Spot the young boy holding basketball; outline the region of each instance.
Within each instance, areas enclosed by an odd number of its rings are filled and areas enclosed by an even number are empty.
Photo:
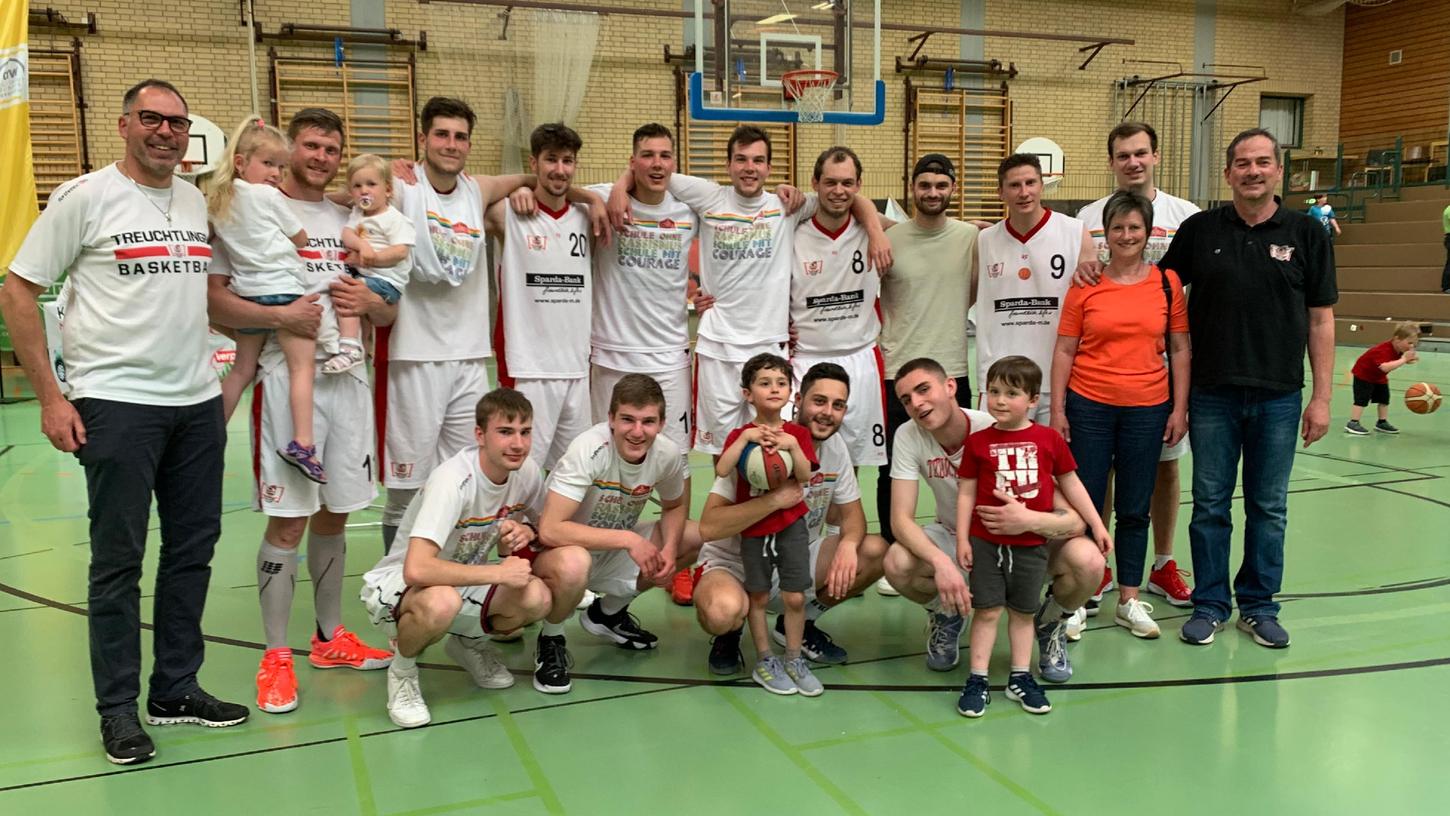
[[[1398,324],[1391,339],[1372,347],[1359,357],[1352,369],[1353,383],[1353,405],[1349,422],[1344,426],[1347,433],[1366,436],[1370,432],[1359,422],[1365,408],[1371,401],[1377,404],[1378,420],[1374,428],[1381,433],[1398,434],[1398,429],[1387,421],[1389,401],[1388,374],[1402,366],[1415,363],[1418,358],[1416,348],[1420,335],[1418,324],[1407,321]]]
[[[791,508],[777,511],[742,531],[740,551],[749,603],[748,622],[759,659],[751,677],[771,694],[817,696],[824,690],[800,654],[805,622],[804,608],[805,592],[813,586],[806,519],[809,510],[803,500]],[[790,396],[792,379],[790,363],[777,355],[762,353],[751,358],[742,367],[741,384],[744,396],[755,412],[753,421],[730,432],[714,469],[720,478],[736,477],[739,502],[766,492],[764,484],[751,484],[736,468],[757,446],[765,459],[777,455],[790,461],[789,476],[805,484],[818,464],[811,436],[805,427],[782,420],[780,415]],[[764,616],[774,574],[778,575],[780,595],[785,610],[786,658],[784,663],[774,654]]]
[[[1039,403],[1042,372],[1036,363],[1023,356],[1008,356],[992,364],[985,379],[985,406],[996,423],[969,436],[958,469],[958,497],[956,527],[958,565],[969,572],[972,615],[970,641],[970,673],[958,702],[958,713],[968,717],[981,717],[990,701],[988,666],[1003,606],[1007,607],[1011,665],[1005,694],[1032,714],[1046,714],[1052,709],[1047,697],[1030,672],[1031,648],[1036,629],[1033,618],[1040,601],[1048,563],[1046,539],[1033,533],[992,534],[974,511],[977,506],[1002,506],[996,492],[1008,493],[1031,510],[1050,511],[1053,507],[1055,484],[1085,523],[1104,554],[1111,548],[1111,539],[1087,491],[1076,473],[1076,463],[1065,440],[1055,429],[1031,421]]]

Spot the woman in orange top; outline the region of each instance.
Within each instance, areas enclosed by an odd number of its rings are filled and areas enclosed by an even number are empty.
[[[1070,289],[1063,304],[1051,374],[1051,425],[1068,439],[1082,481],[1101,513],[1104,507],[1110,473],[1114,475],[1115,542],[1120,594],[1114,621],[1139,637],[1154,638],[1160,634],[1149,604],[1138,599],[1147,550],[1150,506],[1159,455],[1163,445],[1177,443],[1187,432],[1190,350],[1187,315],[1181,284],[1175,274],[1142,261],[1152,223],[1153,203],[1138,193],[1122,191],[1108,199],[1103,215],[1110,258],[1097,285]],[[1171,347],[1171,384],[1163,353]]]

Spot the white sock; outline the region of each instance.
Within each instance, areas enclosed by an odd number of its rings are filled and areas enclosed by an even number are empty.
[[[930,612],[935,613],[940,611],[941,602],[939,596],[935,596],[923,605]]]
[[[1056,600],[1054,596],[1049,595],[1046,601],[1043,614],[1043,620],[1050,621],[1065,617],[1070,614],[1070,610],[1065,610]]]
[[[564,635],[564,622],[554,623],[545,620],[541,622],[541,636],[560,636]]]
[[[402,674],[409,674],[416,673],[417,669],[417,656],[410,657],[406,657],[397,652],[396,645],[393,659],[390,665],[390,670]]]
[[[1170,553],[1169,555],[1157,554],[1154,560],[1153,571],[1161,570],[1173,557]]]
[[[625,597],[618,595],[605,595],[599,598],[600,610],[606,617],[614,617],[627,608],[634,596]]]
[[[294,593],[297,568],[297,551],[275,547],[264,538],[259,548],[257,559],[258,592],[265,637],[268,650],[287,646],[287,630]]]
[[[805,607],[805,620],[813,622],[818,620],[832,608],[827,606],[819,601],[815,596],[808,598]]]

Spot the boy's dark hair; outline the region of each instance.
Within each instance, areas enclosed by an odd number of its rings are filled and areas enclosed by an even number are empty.
[[[299,134],[306,129],[316,129],[324,133],[337,133],[340,141],[345,142],[344,124],[340,117],[335,113],[325,108],[315,107],[298,110],[291,118],[287,128],[288,139],[295,141]]]
[[[898,380],[916,371],[926,371],[946,380],[947,376],[944,367],[933,358],[921,357],[910,360],[899,367],[893,379]]]
[[[1001,382],[1009,387],[1018,388],[1033,397],[1039,396],[1042,377],[1042,372],[1039,366],[1029,358],[1019,355],[1013,355],[1001,359],[991,365],[988,371],[984,387],[988,387],[995,382]]]
[[[661,387],[655,379],[645,374],[631,373],[622,377],[613,388],[607,414],[612,417],[621,405],[644,407],[658,406],[662,419],[666,410],[666,401]]]
[[[529,400],[521,393],[513,389],[501,387],[485,394],[476,405],[475,414],[475,421],[478,428],[487,430],[489,421],[495,417],[507,420],[531,420],[533,415],[533,409]]]
[[[849,375],[843,367],[837,364],[828,362],[815,363],[806,373],[800,382],[799,393],[803,396],[809,392],[815,383],[824,380],[832,380],[842,382],[846,387],[849,396],[851,385]]]
[[[553,150],[568,151],[577,155],[582,147],[582,140],[576,131],[561,122],[541,125],[534,129],[530,138],[531,156],[538,157],[544,150]]]
[[[1257,137],[1267,138],[1271,141],[1276,165],[1282,164],[1281,148],[1278,139],[1269,131],[1263,128],[1253,128],[1241,132],[1235,136],[1226,149],[1226,167],[1233,167],[1237,147],[1246,140]]]
[[[189,107],[184,96],[174,84],[158,78],[149,78],[141,81],[128,88],[124,94],[122,107],[123,113],[129,113],[140,92],[148,88],[157,88],[165,90],[175,95],[189,112]]]
[[[632,150],[637,149],[641,141],[651,138],[668,138],[673,148],[674,142],[674,136],[671,128],[659,123],[652,122],[641,126],[635,130],[632,139]]]
[[[439,117],[458,118],[467,121],[470,136],[476,124],[477,117],[471,107],[465,102],[459,99],[447,97],[436,96],[429,99],[423,107],[419,117],[420,127],[420,132],[428,134],[435,119]]]
[[[1128,138],[1141,133],[1147,134],[1149,138],[1151,151],[1155,153],[1158,151],[1158,138],[1156,132],[1152,126],[1144,122],[1123,122],[1112,129],[1107,138],[1108,155],[1110,159],[1114,156],[1114,146],[1116,141]]]
[[[782,357],[767,352],[756,355],[748,360],[741,369],[741,385],[742,389],[748,389],[758,373],[763,370],[769,370],[782,372],[789,378],[793,378],[790,363]]]
[[[1015,153],[1002,160],[998,167],[997,174],[998,182],[1000,187],[1009,171],[1019,167],[1029,166],[1035,169],[1040,179],[1042,174],[1041,163],[1037,154]]]
[[[736,145],[748,145],[764,141],[767,151],[767,163],[772,163],[772,144],[770,136],[765,130],[753,125],[740,125],[732,133],[727,143],[727,163],[732,159]]]
[[[839,145],[828,148],[819,155],[815,163],[813,171],[813,180],[820,181],[826,162],[840,162],[849,158],[853,163],[855,168],[855,177],[858,183],[863,173],[861,161],[857,155],[851,148]]]

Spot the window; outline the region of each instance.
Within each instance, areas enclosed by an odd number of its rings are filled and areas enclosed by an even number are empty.
[[[1303,97],[1262,95],[1259,121],[1260,127],[1269,131],[1278,139],[1282,147],[1291,148],[1302,148],[1305,99]]]

